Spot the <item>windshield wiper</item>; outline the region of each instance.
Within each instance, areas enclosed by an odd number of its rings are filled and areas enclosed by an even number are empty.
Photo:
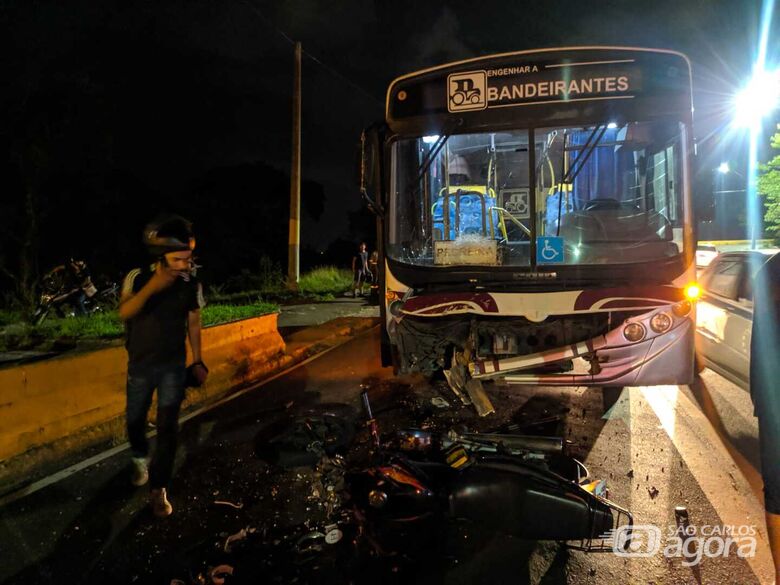
[[[573,182],[584,167],[588,160],[599,144],[605,133],[607,128],[606,123],[603,126],[595,127],[585,144],[581,153],[567,171],[567,175],[564,178],[564,182]],[[600,130],[597,138],[593,140],[594,135]],[[572,170],[576,168],[576,172]]]
[[[562,212],[562,208],[563,194],[561,189],[563,185],[574,181],[583,168],[603,137],[607,128],[607,124],[595,127],[588,137],[578,157],[569,167],[559,183],[557,190],[559,199],[558,210],[556,225],[556,236],[560,236],[560,223]],[[561,160],[565,162],[566,150],[566,141],[568,134],[564,132],[564,142]],[[598,137],[595,136],[598,132]]]
[[[427,156],[421,164],[418,173],[417,178],[414,184],[419,186],[420,181],[426,174],[430,166],[446,143],[450,136],[449,134],[444,134],[439,136]]]

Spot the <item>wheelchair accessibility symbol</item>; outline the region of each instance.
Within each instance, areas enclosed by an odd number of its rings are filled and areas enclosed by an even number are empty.
[[[555,264],[564,262],[564,238],[552,236],[537,237],[537,243],[536,260],[537,264]]]

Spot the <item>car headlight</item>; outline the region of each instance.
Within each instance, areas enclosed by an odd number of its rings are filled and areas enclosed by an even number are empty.
[[[663,333],[670,329],[672,325],[672,318],[666,313],[658,313],[650,319],[650,325],[651,329],[657,333]]]
[[[645,330],[644,326],[639,323],[629,323],[624,327],[623,334],[626,339],[631,342],[636,342],[640,341],[644,338],[645,334]]]

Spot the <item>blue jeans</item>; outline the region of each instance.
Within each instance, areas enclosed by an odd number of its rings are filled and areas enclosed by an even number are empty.
[[[146,435],[147,416],[155,389],[157,389],[158,402],[156,423],[157,431],[156,449],[149,470],[151,488],[165,488],[171,479],[177,444],[179,410],[184,397],[186,368],[184,363],[176,362],[150,365],[142,364],[128,364],[126,419],[128,436],[133,457],[146,457],[150,451]]]

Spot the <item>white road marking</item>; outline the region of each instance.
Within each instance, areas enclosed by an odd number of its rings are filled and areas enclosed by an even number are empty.
[[[729,454],[703,413],[677,386],[639,387],[644,398],[652,408],[692,475],[724,524],[732,526],[755,525],[757,533],[757,549],[755,557],[746,559],[760,583],[771,583],[774,576],[774,570],[768,546],[764,522],[764,509],[754,494],[748,482]]]

